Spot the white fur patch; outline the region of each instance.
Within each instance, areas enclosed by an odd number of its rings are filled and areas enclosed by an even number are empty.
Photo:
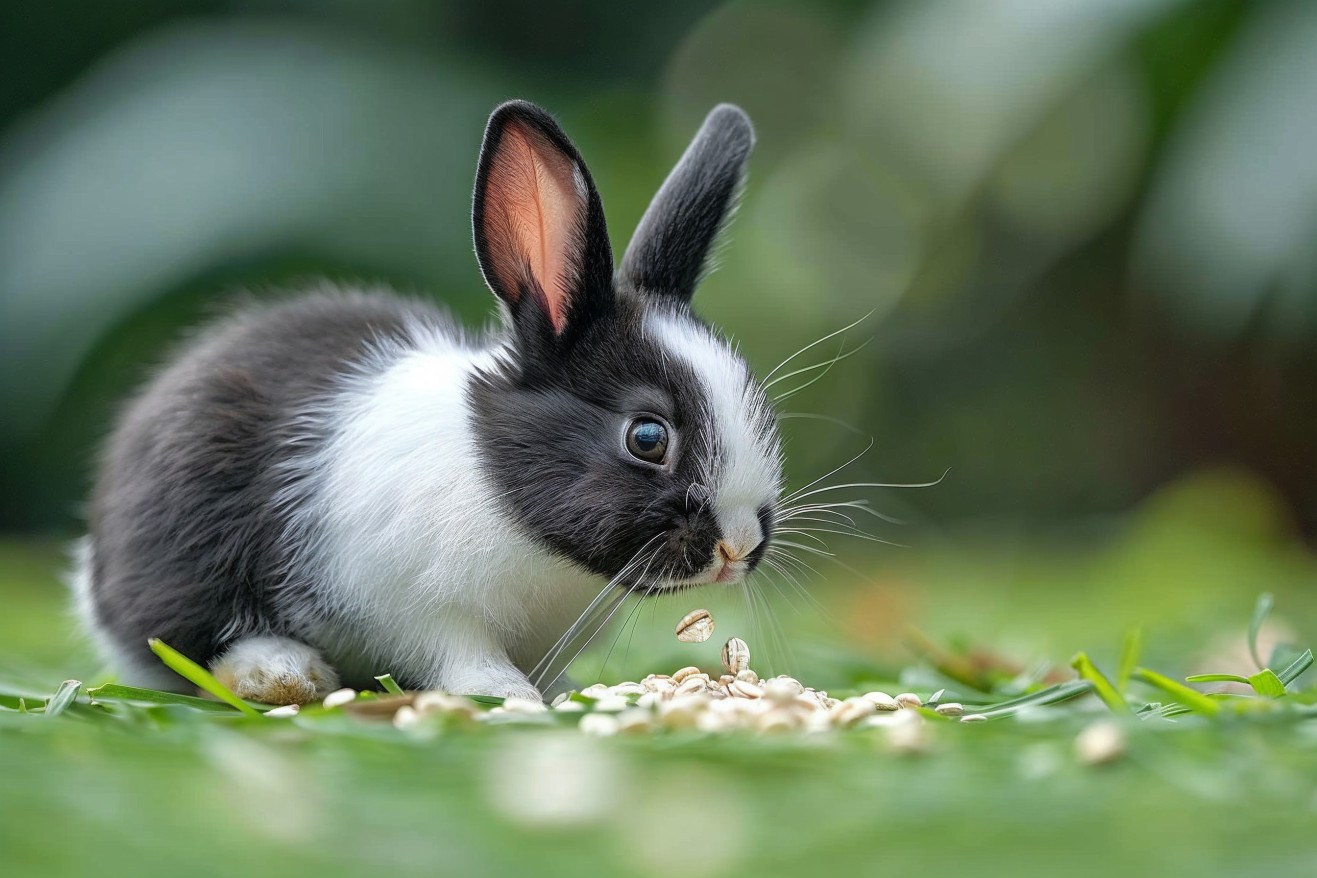
[[[478,368],[497,368],[502,352],[467,348],[460,339],[423,331],[416,333],[416,345],[385,350],[326,405],[324,416],[333,425],[333,437],[321,451],[299,459],[295,467],[307,478],[298,489],[299,526],[315,537],[306,554],[304,575],[316,577],[316,592],[334,611],[305,619],[329,658],[349,679],[389,672],[451,691],[539,697],[515,664],[525,670],[586,605],[600,587],[591,574],[550,554],[513,526],[479,469],[466,388]],[[330,617],[338,620],[335,630],[313,629]]]
[[[724,538],[738,555],[748,554],[763,538],[756,510],[777,497],[781,487],[781,454],[774,430],[765,428],[765,403],[745,362],[720,338],[698,322],[670,313],[656,312],[647,317],[646,329],[669,353],[687,363],[702,383],[721,453],[709,458],[703,480],[713,496],[713,503]]]

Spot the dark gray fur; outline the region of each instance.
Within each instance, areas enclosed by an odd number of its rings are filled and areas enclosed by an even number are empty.
[[[623,259],[620,272],[622,280],[630,287],[689,301],[708,266],[711,249],[735,207],[745,176],[748,158],[756,140],[752,124],[741,108],[723,103],[710,112],[703,125],[641,219]]]
[[[258,632],[298,636],[295,612],[288,612],[298,586],[285,577],[293,547],[286,543],[290,512],[275,501],[290,477],[282,464],[326,438],[307,435],[306,412],[333,392],[335,380],[360,360],[373,343],[390,339],[405,341],[405,325],[420,323],[450,329],[446,316],[436,309],[389,296],[320,291],[274,307],[251,307],[207,330],[185,345],[126,408],[104,451],[91,505],[91,621],[123,654],[151,662],[145,641],[157,636],[195,660],[208,663],[235,637]]]

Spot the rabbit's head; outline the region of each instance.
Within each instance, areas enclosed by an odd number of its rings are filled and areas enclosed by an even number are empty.
[[[491,489],[520,526],[574,562],[637,589],[739,581],[759,563],[771,536],[783,465],[777,421],[762,388],[734,347],[694,315],[689,305],[716,238],[733,211],[755,136],[745,113],[727,104],[714,109],[644,215],[616,273],[600,198],[579,154],[552,118],[533,104],[513,102],[500,106],[489,120],[478,168],[473,212],[476,253],[486,280],[503,305],[508,341],[472,386],[472,403],[482,461]]]

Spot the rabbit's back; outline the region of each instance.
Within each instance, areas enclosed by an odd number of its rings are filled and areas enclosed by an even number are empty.
[[[454,330],[440,309],[388,295],[347,293],[329,290],[239,312],[186,343],[123,412],[103,456],[93,496],[91,534],[81,574],[84,611],[110,650],[141,668],[155,667],[145,646],[148,637],[160,637],[196,660],[208,663],[232,637],[260,630],[288,634],[297,621],[279,610],[287,601],[278,591],[288,586],[290,507],[280,498],[295,495],[299,471],[287,463],[296,456],[310,454],[327,439],[315,411],[346,377],[370,370],[374,353],[393,342],[405,345],[418,328],[446,334]]]

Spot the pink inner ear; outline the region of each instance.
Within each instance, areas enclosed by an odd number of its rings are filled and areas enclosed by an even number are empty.
[[[573,160],[553,145],[546,137],[517,120],[511,120],[503,130],[487,176],[484,213],[484,229],[493,270],[507,294],[515,300],[524,288],[540,301],[557,333],[564,327],[572,289],[581,271],[579,266],[584,200]]]

